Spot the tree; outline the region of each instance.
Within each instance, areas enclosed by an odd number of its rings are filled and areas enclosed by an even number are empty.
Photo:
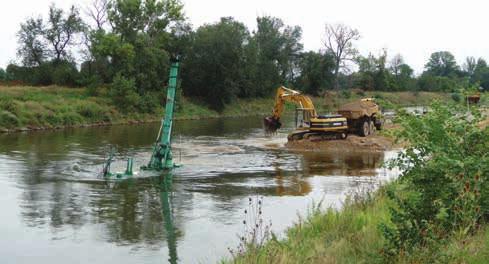
[[[489,88],[489,68],[486,62],[483,58],[479,58],[473,71],[473,75],[471,77],[471,81],[473,84],[477,83],[486,90],[488,90]]]
[[[249,33],[244,24],[238,22],[231,18],[221,18],[220,22],[213,24],[209,24],[199,27],[196,31],[192,46],[192,50],[185,61],[185,70],[182,74],[184,85],[184,94],[188,96],[196,96],[204,98],[213,109],[222,110],[225,104],[231,102],[232,99],[237,96],[246,81],[243,73],[244,69],[244,45],[249,39]]]
[[[104,25],[108,22],[107,11],[109,5],[109,1],[107,0],[93,0],[88,8],[87,6],[87,8],[85,12],[91,19],[95,24],[96,30],[102,30],[104,29]]]
[[[183,10],[183,6],[179,0],[113,0],[108,7],[108,16],[114,32],[120,34],[121,40],[134,43],[139,33],[147,33],[152,40],[167,32],[168,28],[173,24],[184,20]]]
[[[286,26],[281,19],[269,16],[257,17],[257,30],[253,37],[254,44],[256,44],[257,60],[257,73],[255,86],[259,87],[260,95],[269,95],[277,86],[286,84],[294,79],[294,70],[299,58],[300,53],[304,47],[300,42],[302,31],[300,27],[294,27]]]
[[[360,34],[357,29],[353,29],[343,24],[338,24],[334,25],[330,24],[326,24],[325,29],[325,36],[324,45],[327,52],[332,54],[335,60],[335,67],[334,71],[335,81],[335,89],[339,89],[338,75],[341,69],[346,69],[347,67],[346,62],[354,60],[358,52],[353,45],[353,41],[360,39]]]
[[[425,67],[427,73],[434,76],[449,77],[456,77],[459,72],[459,67],[456,62],[455,58],[450,52],[446,51],[439,51],[431,54],[430,58]]]
[[[389,71],[386,66],[387,54],[386,50],[383,50],[380,55],[376,57],[370,53],[367,57],[358,57],[357,62],[359,66],[358,77],[357,81],[359,86],[363,89],[368,90],[391,90],[394,88],[393,83],[393,77]]]
[[[330,53],[324,54],[319,52],[310,51],[301,54],[301,58],[299,62],[299,68],[300,74],[296,83],[297,87],[309,94],[315,95],[319,95],[321,91],[327,88],[331,87],[334,82],[334,77],[333,73],[335,66],[335,62],[333,57]]]
[[[399,54],[396,54],[391,60],[389,64],[389,69],[394,78],[394,82],[395,82],[393,86],[394,90],[415,90],[415,81],[413,77],[413,69],[408,65],[404,61],[403,57]]]
[[[72,5],[66,16],[64,10],[58,8],[54,5],[51,5],[49,11],[49,16],[46,27],[43,34],[48,42],[50,43],[52,49],[51,51],[55,61],[59,61],[63,59],[70,59],[70,54],[67,48],[74,43],[75,38],[77,34],[82,32],[84,26],[79,14],[79,10]]]
[[[0,68],[0,81],[5,81],[7,78],[5,70],[2,68]]]
[[[47,56],[47,51],[45,39],[43,37],[43,31],[44,31],[42,18],[29,18],[25,23],[21,23],[20,27],[21,27],[17,34],[19,46],[17,50],[17,54],[21,59],[23,66],[39,66],[43,63]]]
[[[470,78],[472,77],[474,73],[477,66],[477,62],[475,58],[475,57],[470,56],[468,57],[467,57],[465,62],[462,67],[462,71]]]

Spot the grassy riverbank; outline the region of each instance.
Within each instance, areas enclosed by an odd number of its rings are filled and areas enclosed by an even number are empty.
[[[398,184],[394,182],[367,196],[347,199],[343,208],[339,211],[332,209],[324,211],[315,210],[310,213],[308,217],[298,222],[286,232],[287,237],[283,240],[273,239],[269,240],[264,246],[259,248],[249,247],[245,254],[232,260],[223,261],[223,263],[328,263],[432,263],[435,259],[442,263],[486,263],[489,258],[489,226],[483,224],[474,235],[461,237],[454,235],[441,245],[424,247],[408,254],[401,254],[394,258],[386,258],[384,251],[385,239],[379,227],[382,223],[390,223],[389,208],[393,203],[386,194],[387,188],[393,188]]]
[[[121,112],[113,103],[107,92],[102,91],[99,96],[89,96],[86,90],[81,88],[66,88],[53,86],[47,87],[0,87],[0,131],[31,130],[96,125],[119,124],[141,122],[151,122],[160,120],[164,110],[162,106],[149,113],[132,112],[126,113]],[[268,98],[248,99],[238,99],[233,103],[226,106],[222,112],[216,112],[198,100],[186,98],[181,99],[181,104],[177,109],[175,119],[195,119],[225,117],[234,117],[256,115],[264,115],[270,113],[273,106],[273,97]],[[337,106],[349,101],[364,97],[376,97],[382,105],[389,107],[398,106],[421,105],[427,104],[435,98],[446,99],[450,96],[446,94],[419,92],[421,93],[401,92],[397,93],[377,92],[358,92],[327,93],[325,97],[312,98],[320,112],[334,111]],[[288,108],[293,110],[293,105]]]

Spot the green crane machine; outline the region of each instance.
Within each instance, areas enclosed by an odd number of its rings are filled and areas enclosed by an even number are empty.
[[[165,111],[165,115],[154,145],[152,155],[148,165],[140,167],[143,170],[154,170],[158,171],[171,169],[176,166],[173,162],[171,147],[171,141],[175,103],[175,99],[179,64],[178,57],[176,57],[171,64]]]
[[[179,65],[179,58],[178,57],[172,58],[167,92],[167,96],[165,110],[165,114],[162,120],[160,128],[153,149],[152,155],[149,163],[145,166],[141,166],[141,169],[145,171],[160,171],[169,170],[177,166],[173,161],[171,146],[172,131],[173,125],[173,120],[175,105],[175,99]],[[105,163],[103,169],[103,176],[107,178],[113,177],[120,178],[129,177],[133,175],[132,166],[133,168],[133,158],[128,158],[127,165],[125,172],[121,173],[112,173],[110,170],[110,166],[113,161],[114,154],[112,150],[108,158]]]

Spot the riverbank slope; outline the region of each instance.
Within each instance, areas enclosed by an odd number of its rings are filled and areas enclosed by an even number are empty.
[[[149,122],[156,122],[161,119],[164,108],[160,106],[148,112],[124,112],[117,108],[106,91],[102,90],[98,96],[89,96],[85,88],[69,88],[53,86],[43,87],[11,86],[13,87],[0,86],[0,132],[7,132],[72,127]],[[428,104],[434,99],[446,100],[450,98],[450,94],[422,92],[417,93],[407,92],[356,92],[349,91],[345,92],[327,92],[324,97],[313,97],[318,112],[327,112],[332,111],[342,104],[363,97],[375,97],[382,106],[390,108],[396,106],[424,105]],[[271,112],[273,105],[273,96],[269,98],[236,99],[232,104],[228,104],[222,112],[218,112],[196,99],[182,98],[175,114],[175,119],[196,119],[226,117],[235,117],[255,115],[265,115]],[[291,104],[290,109],[295,108]]]
[[[394,203],[385,192],[390,188],[395,188],[397,183],[393,182],[372,193],[352,194],[345,202],[342,210],[329,209],[325,211],[317,210],[312,210],[307,218],[298,220],[294,226],[287,230],[285,239],[277,239],[273,236],[267,243],[260,247],[248,246],[245,254],[236,256],[231,260],[225,260],[221,263],[233,263],[237,264],[254,263],[354,263],[431,263],[435,258],[442,263],[486,263],[489,258],[489,225],[482,225],[475,234],[463,237],[453,236],[440,247],[425,247],[409,254],[401,254],[393,258],[386,258],[385,246],[386,241],[380,228],[381,224],[390,223],[389,208]]]

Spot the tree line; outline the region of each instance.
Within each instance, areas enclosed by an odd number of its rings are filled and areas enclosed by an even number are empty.
[[[178,0],[96,0],[81,10],[74,6],[66,11],[51,4],[46,18],[42,16],[27,18],[20,26],[18,33],[18,64],[9,64],[6,70],[0,69],[0,80],[19,82],[32,85],[44,85],[85,86],[96,96],[99,87],[108,86],[115,103],[129,109],[148,110],[158,103],[153,95],[165,86],[171,57],[180,55],[182,66],[181,74],[183,94],[188,97],[200,98],[218,111],[235,98],[245,98],[271,96],[279,85],[287,85],[313,95],[321,95],[325,90],[358,88],[365,90],[400,91],[441,91],[450,92],[467,85],[476,85],[489,90],[489,67],[484,59],[469,57],[463,65],[459,66],[451,52],[441,51],[431,54],[422,74],[414,77],[412,68],[405,63],[402,55],[395,55],[389,60],[385,49],[379,54],[359,55],[354,43],[361,38],[359,31],[342,24],[329,24],[325,26],[323,48],[318,51],[305,51],[302,44],[302,29],[298,26],[287,25],[279,18],[268,16],[256,17],[256,30],[251,31],[242,23],[231,17],[224,17],[214,23],[205,24],[193,30],[184,14],[184,5]],[[355,71],[351,70],[353,65],[357,66]],[[76,61],[82,59],[80,66]]]

